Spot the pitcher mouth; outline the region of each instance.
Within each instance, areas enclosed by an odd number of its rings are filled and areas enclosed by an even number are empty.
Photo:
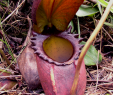
[[[46,55],[43,49],[43,43],[46,39],[50,37],[52,35],[45,35],[39,34],[33,31],[33,37],[31,39],[31,44],[32,42],[31,48],[34,49],[35,52],[33,53],[36,53],[41,59],[46,61],[51,64],[54,64],[59,66],[68,65],[72,64],[75,60],[77,60],[81,51],[81,48],[84,46],[79,44],[83,39],[79,38],[81,39],[78,38],[78,34],[71,34],[71,27],[70,27],[65,31],[56,35],[55,36],[63,38],[67,40],[72,44],[73,48],[73,54],[70,59],[64,62],[58,62],[54,60],[48,56],[47,57],[47,53]]]

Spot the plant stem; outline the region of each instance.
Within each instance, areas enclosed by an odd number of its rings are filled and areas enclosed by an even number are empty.
[[[76,69],[74,80],[71,90],[71,95],[76,95],[76,93],[75,93],[77,89],[78,82],[80,69],[82,64],[83,59],[85,55],[91,44],[99,32],[105,21],[108,15],[113,4],[113,0],[110,0],[110,1],[103,15],[102,16],[102,17],[99,22],[97,26],[88,40],[83,49],[79,57]]]

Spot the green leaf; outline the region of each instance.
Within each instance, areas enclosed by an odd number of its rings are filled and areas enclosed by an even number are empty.
[[[79,8],[79,9],[76,14],[78,17],[91,16],[95,15],[98,11],[99,12],[98,8],[97,7],[93,7],[89,5],[81,5]]]
[[[100,53],[99,55],[99,59],[98,56],[98,52],[94,46],[92,45],[91,45],[86,54],[84,58],[85,64],[87,66],[97,65],[96,64],[98,60],[98,64],[99,63],[102,61],[102,57]],[[85,45],[86,42],[82,41],[81,44]]]
[[[107,6],[109,2],[108,2],[104,0],[98,0],[98,4],[99,2],[103,7],[107,7]],[[111,12],[113,13],[113,5],[111,8]]]
[[[74,31],[74,25],[73,21],[70,21],[69,26],[68,24],[68,29],[70,25],[72,27],[71,32],[72,34]]]
[[[108,22],[104,22],[104,24],[111,27],[112,28],[113,28],[113,24]]]

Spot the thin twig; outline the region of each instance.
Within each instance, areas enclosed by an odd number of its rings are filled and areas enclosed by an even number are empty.
[[[1,92],[8,84],[4,84],[6,85],[3,85],[0,89]]]
[[[113,39],[107,31],[102,27],[103,30],[105,31],[112,41],[113,41]]]
[[[13,12],[4,19],[1,23],[1,25],[10,17],[20,8],[25,1],[26,0],[23,0],[23,1]]]
[[[16,78],[14,77],[18,78],[22,78],[22,75],[10,75],[8,76],[0,76],[0,79],[12,78]]]
[[[105,80],[98,80],[99,83],[103,83],[104,82],[105,83],[109,83],[113,81]],[[87,80],[87,83],[97,82],[97,80]]]
[[[96,85],[96,89],[97,91],[98,79],[99,81],[98,76],[98,71],[99,73],[98,68],[98,64],[99,56],[99,52],[98,50],[98,55],[96,64],[97,68],[97,80]]]

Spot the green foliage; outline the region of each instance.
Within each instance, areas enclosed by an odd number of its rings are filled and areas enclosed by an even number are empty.
[[[103,7],[107,7],[107,6],[109,2],[108,2],[104,0],[98,0],[98,4],[99,2]],[[111,11],[113,14],[113,7],[112,5]]]
[[[99,6],[98,7],[101,14],[102,16],[103,11],[107,6],[109,2],[107,2],[108,0],[107,1],[103,0],[98,0],[98,4]],[[109,22],[104,22],[104,24],[112,28],[113,28],[113,15],[112,17],[113,13],[112,15],[113,11],[113,5],[111,8],[111,13],[108,15],[107,20]],[[102,7],[101,8],[101,6],[102,6]]]
[[[1,2],[0,0],[0,5],[3,6],[8,7],[9,5],[9,0],[8,1],[6,0],[2,0]]]
[[[78,17],[91,16],[91,17],[97,13],[98,12],[99,12],[98,8],[97,7],[93,7],[89,5],[81,5],[79,9],[76,14]]]
[[[102,61],[102,57],[100,53],[98,57],[98,52],[94,46],[92,45],[91,45],[86,54],[84,58],[85,64],[87,66],[89,66],[96,65],[96,64],[101,62]],[[86,42],[82,41],[81,44],[85,45]]]
[[[104,94],[107,95],[111,95],[108,93]]]
[[[71,32],[72,34],[74,31],[74,25],[73,21],[70,21],[69,26],[68,24],[68,29],[70,25],[72,27]]]
[[[112,28],[113,28],[113,24],[108,22],[104,22],[104,24],[111,27]]]

